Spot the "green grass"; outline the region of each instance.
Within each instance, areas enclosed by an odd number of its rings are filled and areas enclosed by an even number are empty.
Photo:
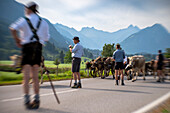
[[[7,60],[0,60],[0,65],[9,65],[13,64],[13,61]]]
[[[23,76],[22,72],[21,74],[17,74],[14,72],[8,72],[0,71],[0,85],[16,84],[21,84],[22,82]],[[72,73],[70,69],[69,71],[67,71],[63,73],[59,73],[58,76],[55,74],[50,74],[50,78],[53,80],[63,80],[70,79],[72,77]],[[85,72],[84,71],[80,71],[81,77],[83,78],[87,78],[87,76]],[[44,81],[48,81],[48,79],[47,75],[44,74],[43,77],[44,75],[43,79]],[[40,75],[39,73],[39,77],[40,79]]]
[[[7,65],[12,65],[13,63],[13,61],[1,60],[0,63],[1,67],[0,65],[1,72],[0,70],[0,85],[11,84],[21,84],[22,82],[23,76],[22,72],[21,74],[16,74],[15,70],[16,69],[10,66]],[[55,62],[53,61],[45,61],[45,66],[49,69],[50,73],[50,76],[52,80],[61,80],[70,79],[72,76],[71,68],[72,64],[71,63],[69,64],[59,64],[58,68],[59,66],[58,76],[56,76],[55,71],[57,66],[53,64]],[[80,70],[81,76],[82,78],[86,78],[87,76],[85,75],[88,75],[84,72],[85,66],[85,65],[84,61],[85,57],[82,57],[81,67]],[[47,75],[44,75],[44,80],[47,81],[48,81],[48,79]],[[86,58],[87,60],[91,60],[92,59]],[[40,79],[40,74],[39,77]],[[9,72],[10,71],[12,72]]]
[[[53,61],[45,61],[45,66],[49,68],[56,68],[57,66],[53,64],[55,62]],[[1,60],[0,63],[0,65],[12,65],[13,63],[13,61],[9,61]],[[71,63],[69,64],[59,64],[59,66],[57,67],[62,68],[71,68],[72,64]],[[84,61],[85,57],[82,57],[82,59],[83,65],[81,62],[81,68],[85,69],[83,68],[85,68],[85,64]],[[91,60],[92,59],[86,58],[87,59]]]
[[[170,111],[166,109],[164,109],[163,108],[162,113],[170,113]]]

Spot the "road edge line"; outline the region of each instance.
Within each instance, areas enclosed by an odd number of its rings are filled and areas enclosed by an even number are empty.
[[[169,98],[170,98],[170,91],[161,97],[152,102],[137,110],[131,113],[145,113],[149,111],[158,106]]]

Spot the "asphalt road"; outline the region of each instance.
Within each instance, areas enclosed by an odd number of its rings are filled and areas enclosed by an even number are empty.
[[[146,76],[146,81],[141,80],[143,79],[140,76],[136,82],[125,81],[126,86],[115,86],[115,80],[114,82],[111,76],[105,79],[96,78],[84,79],[82,81],[83,89],[70,89],[68,80],[64,81],[59,81],[53,82],[57,93],[60,100],[61,104],[57,104],[54,96],[49,82],[44,83],[41,87],[40,91],[41,97],[41,104],[39,110],[26,110],[23,105],[23,100],[22,85],[0,86],[0,113],[41,113],[39,112],[48,113],[130,113],[137,110],[146,105],[150,103],[164,95],[170,91],[170,81],[168,80],[164,83],[156,83],[154,78]],[[33,94],[32,85],[30,85],[31,88],[29,93]]]

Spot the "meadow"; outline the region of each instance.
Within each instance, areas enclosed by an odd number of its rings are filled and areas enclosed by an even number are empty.
[[[13,61],[8,61],[2,60],[4,61],[0,61],[0,85],[4,85],[17,84],[21,84],[22,82],[23,75],[21,72],[20,74],[16,74],[16,69],[11,65],[13,65]],[[56,72],[57,66],[53,64],[55,62],[53,61],[45,61],[45,65],[50,72],[50,76],[52,80],[64,80],[71,79],[72,75],[71,68],[72,64],[71,63],[69,64],[59,64],[58,67],[58,75],[56,75]],[[85,69],[86,65],[85,64],[84,59],[91,60],[91,59],[83,57],[82,60],[81,64],[80,73],[82,78],[86,78],[88,77],[86,71],[85,73]],[[48,79],[47,75],[44,74],[44,79],[42,80],[47,81],[48,81]],[[40,72],[39,74],[39,79],[40,77]]]

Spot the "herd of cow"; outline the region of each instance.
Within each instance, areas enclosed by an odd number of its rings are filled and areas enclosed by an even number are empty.
[[[137,78],[139,74],[143,74],[143,80],[145,80],[145,74],[148,75],[154,75],[154,78],[156,78],[157,66],[157,62],[158,61],[154,60],[147,62],[145,62],[145,60],[144,56],[140,55],[136,55],[134,56],[128,57],[125,65],[125,69],[124,71],[126,76],[127,74],[127,79],[130,80],[132,79],[132,83],[133,82],[138,79]],[[97,74],[103,79],[108,76],[109,76],[110,73],[110,71],[113,76],[114,74],[114,70],[115,62],[112,57],[103,58],[99,56],[99,57],[94,60],[90,61],[91,62],[86,62],[86,68],[88,77],[89,75],[89,74],[94,77],[97,77]],[[14,63],[14,67],[19,67],[20,70],[21,58],[22,60],[21,56],[15,55],[13,56],[10,57],[10,58]],[[165,75],[170,75],[170,58],[165,60],[164,61],[164,66],[163,71]],[[41,84],[43,80],[43,78],[42,73],[41,75]],[[44,64],[44,60],[42,60],[42,64]],[[114,75],[113,78],[114,80]]]
[[[145,80],[145,74],[148,75],[154,75],[154,77],[156,77],[157,67],[157,62],[158,61],[154,60],[147,62],[145,62],[145,60],[144,56],[140,55],[136,55],[127,58],[127,61],[124,67],[125,67],[124,71],[127,76],[127,79],[130,80],[132,79],[132,83],[133,82],[138,79],[137,78],[139,74],[143,74],[143,80]],[[98,72],[98,74],[102,79],[103,79],[108,76],[109,76],[110,70],[113,76],[114,74],[114,70],[115,62],[112,57],[103,58],[99,56],[99,57],[94,60],[90,61],[91,62],[86,62],[86,68],[88,76],[89,76],[89,74],[94,77],[96,77]],[[170,59],[166,59],[164,62],[164,66],[163,71],[165,75],[166,75],[170,74]],[[114,75],[113,78],[114,80]]]

